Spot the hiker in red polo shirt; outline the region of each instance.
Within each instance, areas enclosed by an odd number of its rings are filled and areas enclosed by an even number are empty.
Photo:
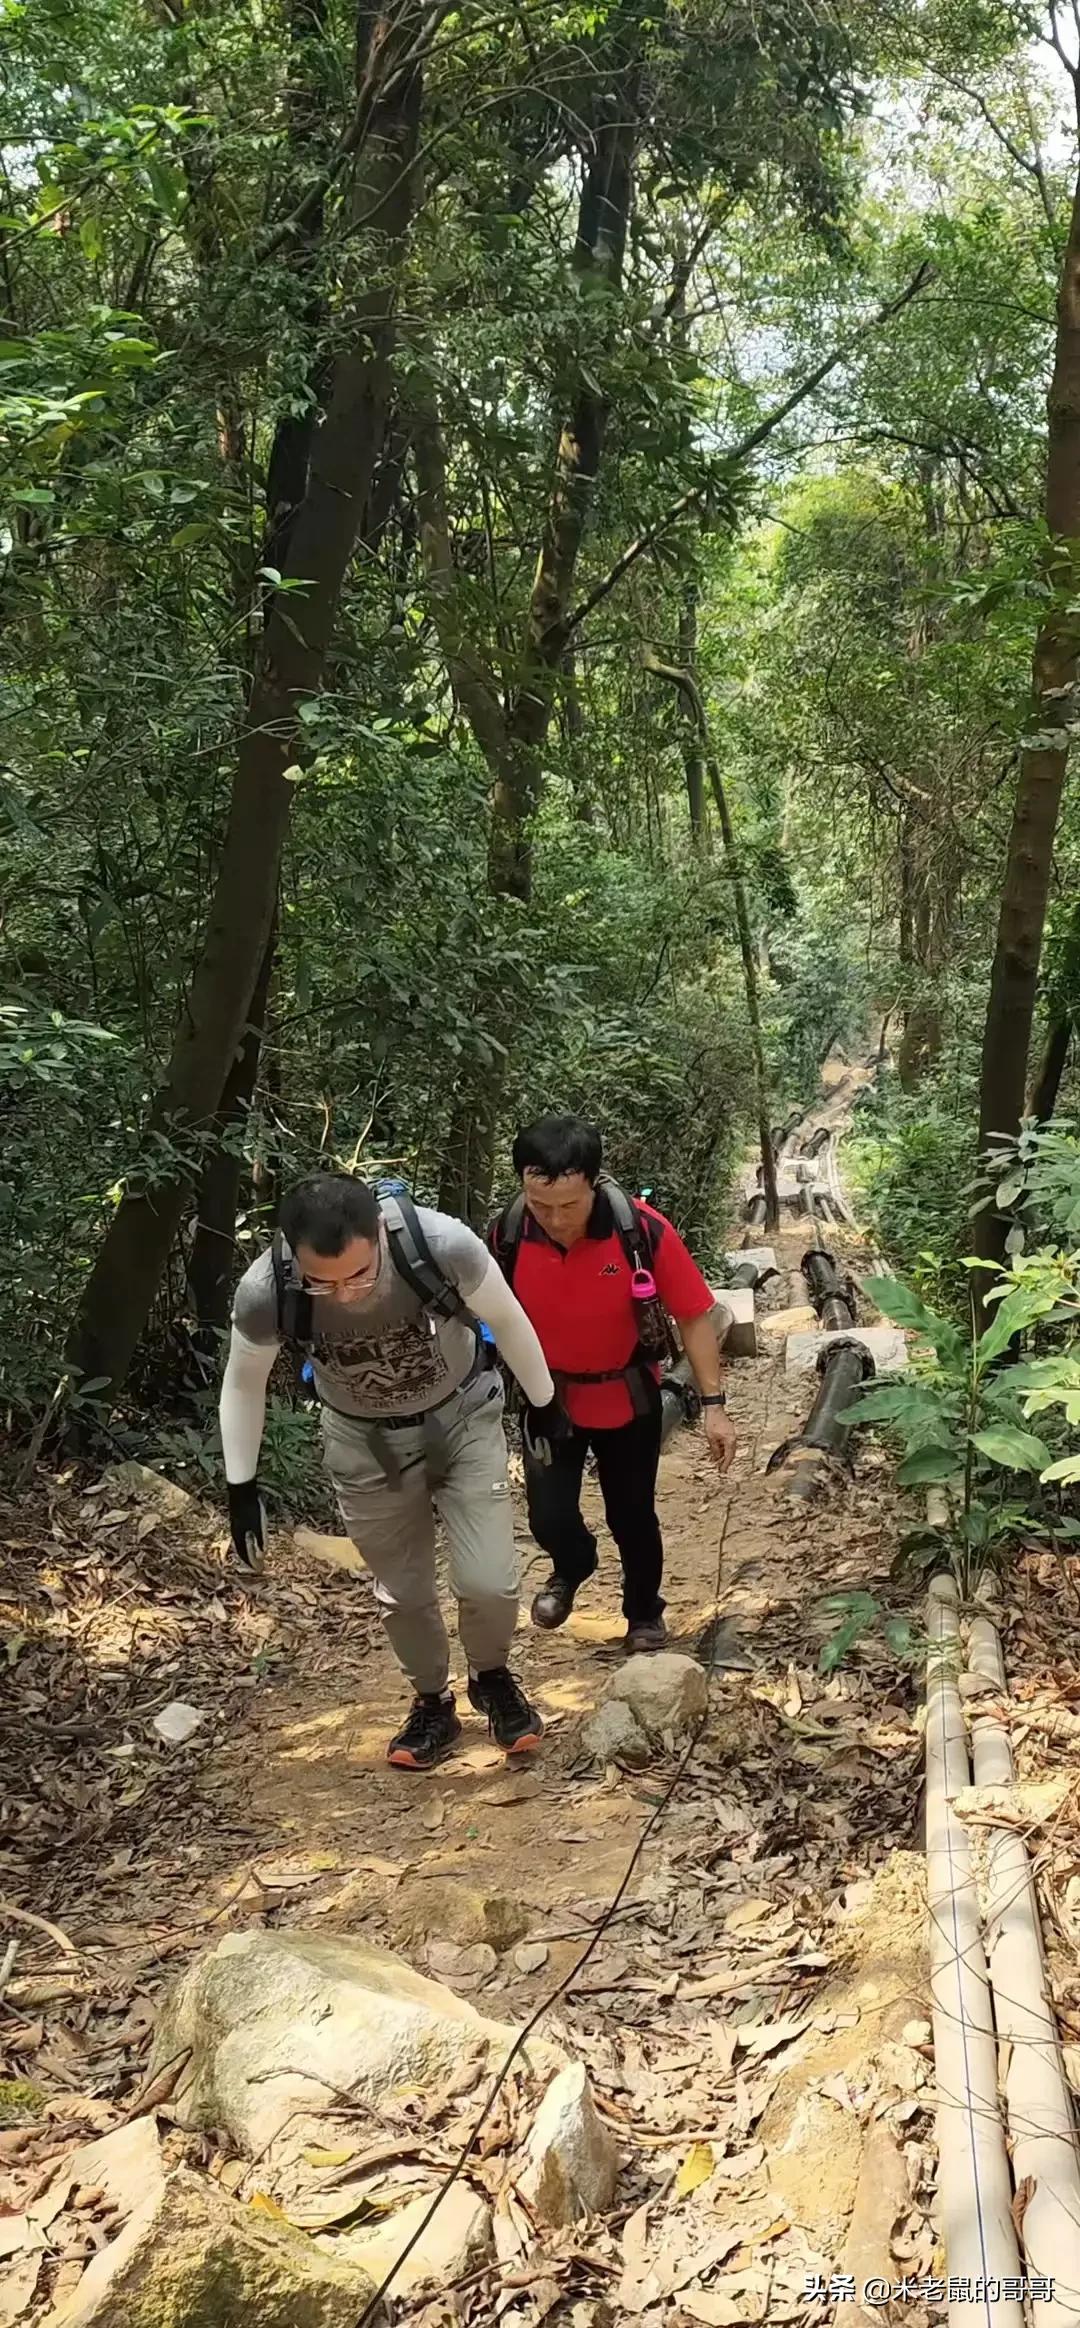
[[[489,1243],[541,1343],[558,1394],[548,1408],[525,1408],[522,1433],[530,1526],[535,1540],[553,1559],[553,1574],[532,1604],[533,1623],[552,1630],[567,1621],[578,1588],[597,1567],[597,1541],[581,1516],[580,1497],[586,1454],[594,1450],[607,1521],[622,1560],[627,1653],[658,1651],[666,1642],[661,1592],[663,1546],[655,1499],[661,1428],[658,1360],[664,1345],[664,1309],[675,1319],[700,1392],[706,1441],[721,1470],[727,1470],[735,1454],[735,1431],[726,1411],[719,1346],[709,1316],[715,1299],[680,1237],[664,1216],[601,1176],[602,1144],[596,1128],[573,1116],[551,1116],[519,1132],[511,1152],[523,1189],[489,1230]]]

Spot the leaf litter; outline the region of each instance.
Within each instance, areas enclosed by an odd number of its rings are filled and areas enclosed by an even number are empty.
[[[299,1840],[258,1789],[222,1788],[222,1770],[241,1772],[254,1708],[284,1686],[296,1735],[318,1736],[331,1659],[337,1692],[362,1706],[379,1645],[373,1609],[347,1578],[273,1558],[257,1584],[236,1575],[198,1513],[146,1528],[138,1505],[52,1482],[44,1524],[17,1503],[1,1509],[0,1629],[20,1642],[9,1672],[14,1779],[0,1829],[0,1892],[67,1930],[75,1955],[24,1929],[0,2019],[7,2072],[38,2080],[52,2111],[0,2138],[0,2207],[26,2214],[28,2189],[48,2186],[75,2144],[122,2123],[134,2105],[155,2111],[175,2151],[243,2197],[259,2191],[258,2169],[169,2129],[169,2093],[146,2088],[155,1999],[182,1963],[236,1924],[336,1922],[386,1941],[392,1896],[405,1873],[520,1869],[531,1935],[507,1956],[442,1944],[438,1974],[489,2011],[521,2016],[565,1971],[599,1916],[666,1773],[663,1763],[637,1781],[584,1780],[573,1768],[573,1735],[556,1736],[542,1770],[482,1782],[470,1803],[452,1780],[425,1799],[378,1796],[378,1823],[344,1838],[330,1810]],[[461,2328],[498,2318],[517,2328],[611,2328],[622,2315],[658,2328],[796,2318],[804,2270],[837,2263],[778,2208],[770,2188],[771,2127],[805,2079],[841,2078],[864,2037],[847,1993],[877,1875],[909,1843],[920,1756],[910,1681],[869,1641],[843,1673],[819,1677],[817,1600],[851,1569],[861,1582],[888,1569],[892,1526],[880,1479],[850,1495],[840,1522],[778,1530],[770,1490],[756,1477],[742,1486],[736,1556],[759,1570],[742,1589],[741,1625],[753,1633],[755,1667],[713,1679],[713,1718],[622,1910],[600,1941],[577,1991],[559,2001],[549,2032],[587,2060],[598,2107],[618,2138],[624,2166],[612,2215],[559,2232],[543,2231],[516,2195],[511,2168],[537,2103],[528,2079],[510,2079],[468,2169],[493,2208],[499,2263],[409,2318]],[[288,2217],[347,2222],[436,2185],[476,2120],[476,2069],[460,2088],[366,2120],[331,2111],[293,2193],[270,2184],[261,2194]],[[667,1512],[696,1558],[712,1478],[689,1442],[668,1460]],[[25,2298],[34,2307],[72,2278],[107,2216],[61,2214],[62,2243]],[[177,1701],[206,1713],[182,1748],[161,1745],[153,1720]],[[899,2112],[920,2098],[884,2081],[872,2106]],[[762,1368],[740,1386],[744,1404],[765,1388]],[[853,2108],[868,2088],[848,2079]]]

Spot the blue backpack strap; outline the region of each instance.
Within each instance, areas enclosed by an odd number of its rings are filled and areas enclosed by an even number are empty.
[[[458,1288],[449,1280],[431,1254],[414,1204],[408,1194],[402,1191],[383,1198],[380,1208],[392,1264],[403,1280],[419,1298],[428,1312],[438,1317],[449,1318],[468,1315],[467,1306]]]

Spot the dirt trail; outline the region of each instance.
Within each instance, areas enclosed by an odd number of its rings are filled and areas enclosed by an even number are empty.
[[[911,1683],[872,1631],[842,1672],[821,1677],[818,1651],[837,1621],[820,1608],[823,1594],[874,1588],[887,1572],[899,1525],[885,1460],[864,1451],[858,1481],[824,1509],[784,1505],[764,1464],[806,1415],[807,1381],[784,1378],[783,1344],[763,1316],[762,1357],[733,1366],[729,1400],[741,1441],[733,1473],[721,1482],[694,1432],[677,1433],[661,1466],[671,1644],[693,1653],[714,1616],[743,1663],[716,1671],[712,1719],[619,1914],[557,2018],[588,2058],[602,2103],[626,2146],[619,2212],[590,2244],[595,2274],[575,2263],[574,2298],[624,2299],[607,2317],[665,2325],[722,2314],[680,2309],[671,2250],[685,2244],[698,2193],[671,2198],[672,2177],[692,2140],[708,2135],[724,2170],[705,2185],[712,2221],[729,2227],[722,2289],[730,2320],[811,2316],[805,2274],[841,2270],[853,2212],[878,2224],[869,2244],[885,2259],[894,2216],[906,2224],[907,2269],[930,2268],[925,2053],[909,2041],[925,2010],[917,1804],[921,1756]],[[382,1757],[403,1698],[364,1577],[331,1570],[278,1541],[264,1582],[245,1591],[199,1524],[152,1532],[137,1550],[119,1514],[112,1589],[78,1635],[82,1698],[100,1735],[84,1746],[75,1846],[59,1859],[31,1807],[63,1759],[43,1741],[0,1854],[0,1889],[58,1923],[79,1952],[80,1989],[54,1944],[25,1929],[13,2013],[0,2026],[13,2068],[38,2082],[60,2123],[91,2095],[90,2123],[113,2124],[138,2075],[161,1982],[206,1941],[249,1923],[320,1923],[388,1941],[502,2018],[523,2018],[569,1969],[616,1889],[667,1774],[662,1766],[635,1778],[582,1765],[579,1730],[620,1656],[617,1559],[601,1526],[601,1565],[561,1633],[518,1632],[516,1663],[549,1724],[544,1751],[528,1771],[509,1770],[474,1717],[454,1760],[420,1780],[389,1770]],[[511,1949],[487,1975],[448,1965],[444,1933],[425,1929],[423,1886],[436,1875],[511,1898],[542,1962],[522,1973]],[[634,2310],[620,2225],[651,2196],[665,2268]],[[219,1719],[182,1750],[146,1746],[150,1682],[155,1696],[189,1698]],[[102,1530],[59,1498],[55,1513],[66,1543],[81,1543],[86,1575],[100,1574]],[[781,1304],[801,1302],[805,1223],[780,1235]],[[838,1070],[817,1120],[837,1121],[865,1071]],[[53,1616],[72,1634],[73,1583],[58,1568]],[[906,2168],[890,2132],[873,2123],[891,2111],[908,2144]],[[526,1577],[525,1605],[547,1563],[536,1559]],[[14,1670],[33,1680],[36,1639]],[[144,1719],[130,1717],[133,1674]]]

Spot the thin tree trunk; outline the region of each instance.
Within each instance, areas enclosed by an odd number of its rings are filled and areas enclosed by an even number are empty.
[[[1052,1018],[1043,1054],[1031,1092],[1028,1111],[1039,1123],[1047,1121],[1053,1116],[1071,1045],[1074,1028],[1073,1013],[1069,1010],[1061,1010]]]
[[[1045,515],[1050,544],[1046,565],[1056,604],[1038,633],[1034,654],[1032,719],[1038,739],[1021,753],[1001,902],[984,1037],[980,1093],[979,1147],[986,1149],[993,1134],[1015,1135],[1021,1121],[1054,845],[1067,765],[1080,647],[1080,624],[1069,608],[1077,589],[1076,543],[1080,537],[1080,181],[1078,177],[1058,295],[1055,363],[1048,399],[1048,450]],[[991,1206],[977,1215],[975,1242],[980,1258],[998,1263],[1004,1256],[1007,1222]]]
[[[705,709],[696,677],[691,671],[666,664],[646,648],[642,658],[646,669],[677,687],[694,713],[704,762],[718,814],[734,902],[755,1073],[755,1099],[762,1169],[762,1188],[766,1204],[766,1227],[775,1232],[779,1225],[779,1204],[775,1155],[771,1129],[769,1083],[764,1050],[757,971],[747,896],[738,846],[718,759],[712,746]]]
[[[701,744],[700,726],[692,705],[687,701],[684,705],[684,726],[681,747],[686,780],[688,805],[692,837],[696,847],[704,854],[708,854],[709,838],[705,784],[705,764]],[[694,580],[686,585],[680,609],[678,643],[680,665],[693,673],[697,664],[697,622],[698,588]]]
[[[250,1018],[228,1076],[217,1120],[218,1133],[235,1135],[232,1140],[223,1139],[204,1172],[199,1193],[194,1237],[188,1269],[188,1280],[196,1324],[196,1342],[199,1347],[212,1348],[215,1337],[228,1323],[236,1254],[236,1224],[243,1165],[240,1136],[247,1121],[256,1084],[276,943],[276,919],[262,959],[251,1006]]]
[[[560,433],[553,488],[529,608],[504,757],[493,789],[489,873],[492,892],[528,900],[531,890],[532,822],[539,804],[542,750],[549,723],[557,675],[567,643],[565,625],[577,563],[593,502],[607,433],[608,403],[596,387],[582,376],[572,409]],[[574,259],[577,270],[615,292],[620,288],[632,199],[634,154],[638,129],[636,89],[620,89],[613,121],[597,133],[581,196]]]
[[[274,914],[281,855],[291,803],[298,707],[320,687],[345,576],[382,446],[388,401],[396,283],[415,198],[415,157],[420,105],[420,0],[403,0],[396,13],[362,11],[357,27],[363,79],[371,89],[370,125],[357,164],[354,217],[378,219],[367,234],[363,275],[358,264],[349,345],[335,363],[327,416],[313,443],[307,488],[296,518],[282,574],[308,588],[277,597],[269,610],[264,647],[242,735],[226,835],[206,937],[166,1076],[151,1112],[150,1130],[169,1145],[173,1158],[151,1180],[134,1181],[121,1200],[80,1303],[68,1353],[73,1367],[118,1386],[127,1371],[184,1208],[202,1139],[212,1125],[249,1013]]]

